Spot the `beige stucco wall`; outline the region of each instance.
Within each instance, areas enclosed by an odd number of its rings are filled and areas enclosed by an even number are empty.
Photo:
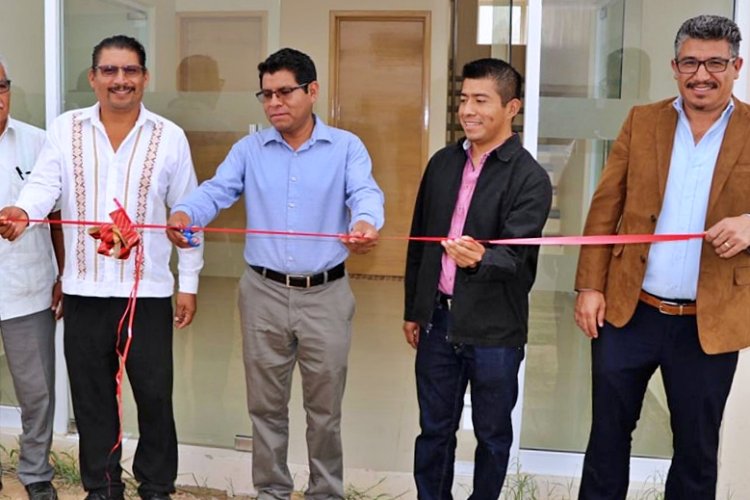
[[[447,68],[450,27],[450,5],[448,0],[358,0],[355,5],[349,0],[316,0],[314,8],[310,8],[310,0],[284,0],[281,4],[281,20],[280,45],[293,47],[307,52],[316,63],[321,90],[320,96],[315,110],[323,119],[328,119],[329,58],[330,40],[330,11],[335,10],[418,10],[431,12],[431,44],[429,128],[429,155],[445,145],[445,133],[446,117],[445,106],[447,91]]]

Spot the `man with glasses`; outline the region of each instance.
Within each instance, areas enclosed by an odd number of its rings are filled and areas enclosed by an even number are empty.
[[[578,294],[575,311],[576,324],[592,339],[593,421],[583,469],[579,499],[624,499],[627,495],[631,441],[650,377],[660,367],[670,411],[674,453],[666,484],[666,499],[714,500],[716,496],[717,454],[721,421],[737,363],[738,350],[750,345],[750,253],[750,152],[746,137],[750,126],[750,106],[732,97],[732,89],[744,61],[738,55],[741,37],[736,23],[724,17],[704,15],[687,20],[677,32],[672,68],[680,96],[632,109],[614,145],[591,204],[584,234],[706,233],[703,239],[664,243],[582,247],[575,284]]]
[[[124,499],[120,465],[121,447],[117,447],[120,427],[115,377],[127,332],[123,331],[120,346],[116,345],[118,328],[138,273],[137,311],[126,369],[138,411],[139,439],[132,467],[141,498],[155,500],[169,499],[177,474],[177,443],[172,402],[173,368],[173,327],[183,328],[190,324],[195,312],[198,275],[202,265],[202,248],[179,250],[179,288],[173,313],[174,278],[169,266],[172,246],[162,231],[141,231],[143,266],[138,270],[133,257],[120,261],[97,253],[98,241],[90,237],[84,225],[64,225],[66,261],[62,280],[65,328],[64,345],[79,441],[81,478],[89,500]],[[182,130],[173,123],[147,110],[141,103],[149,77],[144,47],[136,39],[120,35],[104,39],[94,49],[88,79],[98,101],[93,107],[66,112],[52,123],[32,175],[14,205],[0,211],[0,237],[15,241],[27,227],[26,219],[40,219],[59,198],[64,220],[108,222],[117,198],[135,224],[166,224],[167,208],[197,186],[188,143]]]
[[[351,133],[325,125],[312,111],[319,94],[314,63],[306,54],[293,49],[283,49],[271,55],[258,66],[261,90],[256,94],[272,127],[244,138],[235,144],[213,177],[173,208],[170,226],[205,226],[244,195],[248,229],[345,235],[339,239],[327,237],[285,237],[277,235],[247,234],[244,256],[248,266],[240,283],[239,305],[242,325],[248,408],[253,425],[253,481],[260,499],[289,498],[295,486],[286,463],[288,444],[288,406],[293,368],[299,362],[307,422],[307,439],[310,475],[305,498],[344,498],[343,467],[340,432],[341,406],[346,376],[354,301],[344,266],[349,251],[364,254],[375,245],[384,220],[383,195],[371,175],[371,160],[362,142]],[[169,238],[178,246],[187,247],[187,240],[178,230],[169,230]]]
[[[40,224],[31,229],[24,237],[12,243],[0,238],[0,327],[5,355],[21,413],[22,431],[19,441],[20,449],[17,473],[31,500],[53,500],[58,497],[51,481],[55,472],[49,461],[52,438],[55,399],[55,316],[60,314],[61,287],[55,271],[55,257],[61,268],[64,250],[59,226],[50,227]],[[0,177],[0,207],[13,203],[28,179],[45,138],[44,131],[10,117],[11,85],[5,60],[0,55]],[[54,216],[59,218],[59,212],[54,212]]]

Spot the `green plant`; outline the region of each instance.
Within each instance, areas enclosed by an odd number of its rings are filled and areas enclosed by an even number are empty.
[[[381,478],[379,481],[367,488],[361,490],[351,484],[347,485],[345,493],[345,500],[394,500],[404,496],[407,492],[403,492],[395,496],[384,493],[379,493],[373,496],[374,490],[384,482],[386,478]]]
[[[538,500],[539,496],[539,489],[534,476],[521,471],[521,466],[520,461],[514,459],[513,466],[516,472],[510,475],[506,475],[506,477],[501,494],[503,500]]]
[[[57,452],[53,450],[50,453],[50,460],[55,472],[55,476],[63,485],[70,486],[79,485],[81,482],[81,478],[77,460],[70,452]]]

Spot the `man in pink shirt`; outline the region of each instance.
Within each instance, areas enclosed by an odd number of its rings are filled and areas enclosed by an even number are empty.
[[[513,434],[510,416],[518,395],[517,376],[527,338],[528,314],[528,294],[535,279],[538,247],[491,245],[489,240],[540,236],[551,206],[552,190],[547,173],[522,146],[519,138],[512,130],[512,121],[521,108],[521,77],[515,69],[499,59],[481,59],[464,65],[459,116],[466,138],[435,153],[427,166],[417,198],[411,230],[411,236],[448,236],[442,243],[409,242],[405,280],[405,309],[403,330],[407,343],[417,350],[416,372],[421,432],[415,443],[414,475],[420,499],[451,499],[457,430],[467,386],[470,381],[474,428],[477,442],[472,499],[498,499],[504,481]]]

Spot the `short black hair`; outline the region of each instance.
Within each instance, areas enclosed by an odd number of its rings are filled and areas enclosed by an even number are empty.
[[[293,74],[298,85],[307,84],[317,80],[316,69],[313,60],[306,54],[293,48],[283,48],[267,57],[267,59],[258,65],[259,78],[261,87],[264,74],[273,74],[280,70],[288,70]]]
[[[99,58],[102,50],[112,48],[129,50],[134,52],[138,55],[139,63],[145,70],[146,66],[146,53],[143,45],[135,38],[125,35],[120,34],[105,38],[96,45],[92,53],[92,69],[95,69],[98,64]]]
[[[714,15],[700,15],[684,21],[677,33],[674,44],[675,58],[679,57],[679,52],[684,41],[689,38],[703,40],[724,40],[728,42],[730,46],[731,56],[735,58],[739,56],[739,47],[741,39],[740,31],[736,23],[730,19],[722,16]]]
[[[494,58],[485,58],[470,62],[464,65],[462,72],[462,80],[467,79],[482,79],[489,78],[494,80],[496,84],[496,91],[500,95],[502,104],[505,105],[513,99],[521,99],[522,85],[522,78],[519,72],[506,62],[502,60]]]

